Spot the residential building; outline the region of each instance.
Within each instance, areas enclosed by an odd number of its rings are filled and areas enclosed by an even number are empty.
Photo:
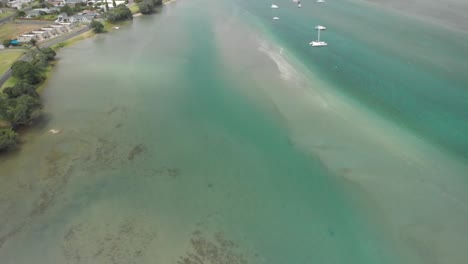
[[[86,1],[80,0],[65,0],[65,4],[70,5],[68,6],[73,7],[77,4],[86,4]]]
[[[52,37],[58,34],[59,34],[56,28],[50,27],[45,27],[41,28],[42,31],[46,31],[49,32],[50,37]]]
[[[37,41],[37,38],[35,34],[31,33],[26,33],[28,34],[22,34],[24,35],[20,36],[17,38],[18,42],[23,43],[27,43],[31,41],[31,39],[36,39]]]
[[[67,14],[68,13],[62,12],[64,13],[60,13],[57,18],[58,19],[54,21],[57,23],[66,23],[70,22],[70,20]]]
[[[70,22],[73,23],[77,22],[82,23],[91,23],[93,19],[94,19],[97,17],[97,13],[93,12],[89,12],[87,13],[80,13],[75,15],[71,17],[70,18]]]
[[[63,0],[50,0],[47,2],[55,7],[61,7],[65,5],[65,1]]]
[[[12,8],[20,9],[25,5],[29,4],[32,1],[30,0],[10,0],[8,3],[8,5]]]

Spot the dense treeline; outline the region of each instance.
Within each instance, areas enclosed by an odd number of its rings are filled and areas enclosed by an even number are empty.
[[[138,4],[139,9],[142,14],[150,14],[155,12],[156,8],[157,7],[162,5],[162,0],[138,0],[134,1]]]
[[[129,20],[133,18],[133,16],[130,9],[125,5],[123,4],[121,4],[105,13],[105,15],[108,21],[112,23],[115,22],[126,20]]]
[[[30,62],[24,61],[17,61],[11,67],[13,76],[18,80],[12,87],[6,87],[0,94],[0,151],[6,150],[15,146],[17,141],[17,135],[15,131],[18,127],[30,124],[35,119],[40,116],[42,105],[38,94],[36,90],[38,85],[44,80],[44,73],[50,61],[54,60],[56,53],[50,48],[46,48],[40,49],[30,50],[30,57],[32,58]],[[35,41],[31,44],[35,45]]]

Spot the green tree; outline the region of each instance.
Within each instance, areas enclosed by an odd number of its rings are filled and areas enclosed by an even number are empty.
[[[47,61],[51,61],[55,59],[56,53],[52,48],[48,47],[44,48],[43,48],[40,50],[43,55],[45,55],[45,57]]]
[[[109,6],[107,0],[106,1],[105,6],[106,12],[109,12]]]
[[[73,9],[69,6],[67,5],[65,5],[61,7],[60,10],[61,13],[65,13],[69,16],[74,14]]]
[[[39,116],[42,108],[42,105],[39,98],[33,97],[29,95],[25,94],[17,98],[7,100],[6,119],[15,127],[22,125],[26,125]]]
[[[31,38],[31,40],[29,42],[31,45],[37,47],[36,44],[37,46],[37,40],[35,38]]]
[[[122,4],[120,4],[115,8],[110,11],[106,13],[107,18],[110,22],[114,22],[132,19],[134,17],[133,16],[129,8],[126,6]]]
[[[93,20],[90,25],[90,26],[93,30],[96,33],[100,33],[104,32],[104,25],[100,22],[96,20]]]
[[[2,151],[7,150],[12,148],[16,145],[17,141],[17,135],[15,131],[14,131],[10,128],[0,128],[0,151]]]
[[[10,45],[10,40],[8,39],[6,39],[2,41],[2,45],[5,47],[9,47]]]
[[[139,9],[142,14],[150,14],[154,12],[154,8],[153,4],[147,1],[141,1],[143,2],[139,2],[138,5]]]
[[[115,0],[112,0],[113,6],[114,8],[117,7]]]
[[[73,9],[74,11],[74,13],[80,12],[84,10],[87,5],[86,3],[82,2],[80,3],[76,3]]]
[[[36,66],[28,62],[22,61],[16,61],[12,66],[12,72],[13,76],[21,80],[25,80],[27,83],[32,84],[36,84],[42,81],[43,77],[39,68],[39,67]]]
[[[39,97],[39,96],[34,86],[24,81],[19,81],[12,87],[6,87],[3,91],[3,92],[7,97],[8,98],[17,98],[23,95],[29,95],[33,97]]]
[[[22,17],[26,16],[26,13],[24,11],[20,10],[18,12],[17,10],[17,15],[18,17]]]

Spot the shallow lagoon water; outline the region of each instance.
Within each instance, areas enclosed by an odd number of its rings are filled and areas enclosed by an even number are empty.
[[[0,194],[0,263],[191,263],[199,258],[208,263],[459,263],[466,259],[467,202],[466,124],[463,83],[467,80],[455,70],[443,72],[422,49],[406,53],[385,41],[398,35],[399,26],[391,24],[400,16],[363,5],[369,21],[380,15],[379,23],[388,26],[386,36],[364,37],[356,28],[366,33],[375,29],[356,19],[354,29],[350,19],[353,5],[346,1],[330,3],[320,12],[305,3],[301,11],[286,2],[280,6],[281,23],[271,21],[271,12],[266,1],[177,1],[165,7],[161,14],[139,18],[117,31],[88,40],[61,51],[59,63],[44,93],[46,112],[43,122],[26,134],[20,151],[1,158],[2,182]],[[323,36],[333,45],[316,51],[306,45],[315,32],[308,27],[321,20],[329,27]],[[459,42],[455,41],[454,49],[433,52],[449,65],[460,65],[463,56],[452,56]],[[399,20],[413,33],[426,25],[417,20]],[[457,32],[435,31],[430,38],[442,33],[454,39],[465,38]],[[47,133],[52,128],[62,129],[60,135]],[[430,122],[437,115],[451,118]],[[445,89],[441,91],[434,83],[442,83]]]

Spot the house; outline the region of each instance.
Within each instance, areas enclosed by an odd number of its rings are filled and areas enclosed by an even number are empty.
[[[30,0],[10,0],[8,4],[11,8],[21,9],[23,6],[24,5],[28,4],[32,1]]]
[[[67,23],[60,23],[58,24],[62,26],[62,32],[69,32],[78,24],[69,22]]]
[[[35,34],[29,33],[27,34],[23,34],[23,35],[18,37],[18,42],[23,43],[27,43],[31,41],[31,39],[36,39],[37,41],[37,38]]]
[[[64,13],[60,13],[57,18],[58,19],[54,21],[57,23],[66,23],[70,22],[70,20],[67,14],[68,13],[62,12]]]
[[[64,25],[56,24],[54,25],[50,25],[50,27],[54,29],[57,35],[58,34],[62,34],[66,32],[67,32],[67,30]]]
[[[68,6],[73,7],[77,4],[81,4],[86,5],[86,1],[80,0],[65,0],[65,4],[70,5]]]
[[[0,44],[0,49],[5,49],[5,46],[3,44]],[[0,10],[1,11],[1,10]],[[0,12],[1,13],[1,12]]]
[[[31,32],[36,35],[36,39],[39,41],[42,41],[50,38],[51,37],[52,37],[49,33],[48,31],[36,30]]]
[[[50,37],[52,37],[58,34],[61,34],[59,33],[58,33],[56,28],[50,27],[45,27],[41,28],[42,31],[46,31],[48,32]]]
[[[49,0],[48,3],[53,6],[56,7],[61,7],[65,5],[65,1],[63,0]]]
[[[57,11],[59,9],[57,8],[35,8],[37,9],[32,9],[37,11],[44,12],[46,14],[51,14]]]
[[[93,19],[95,19],[97,15],[97,13],[93,12],[89,12],[87,13],[80,13],[75,15],[71,17],[70,18],[70,22],[73,23],[77,22],[80,23],[91,23]]]
[[[47,13],[44,12],[39,10],[31,10],[27,12],[25,17],[28,18],[32,18],[41,16]]]

